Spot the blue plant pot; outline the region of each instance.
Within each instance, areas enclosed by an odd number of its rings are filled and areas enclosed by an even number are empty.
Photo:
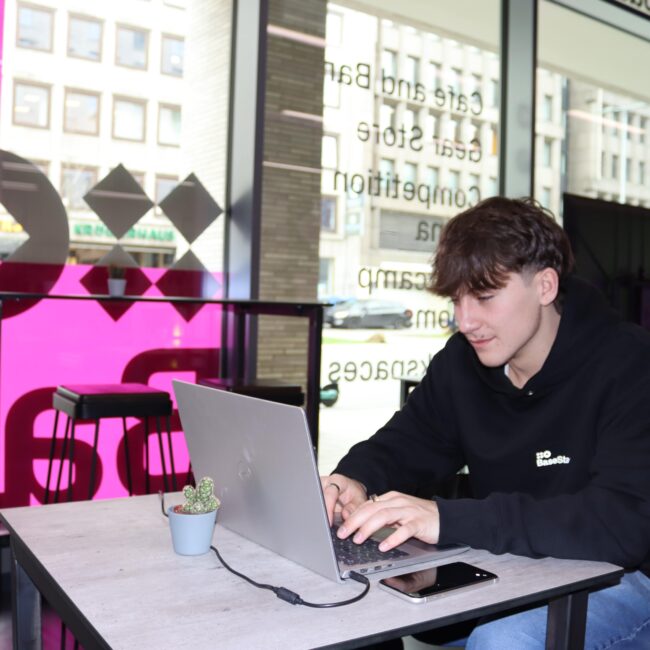
[[[176,513],[172,507],[168,508],[168,513],[173,546],[175,553],[183,555],[199,555],[207,553],[210,549],[217,514],[217,510],[208,513],[198,514]]]

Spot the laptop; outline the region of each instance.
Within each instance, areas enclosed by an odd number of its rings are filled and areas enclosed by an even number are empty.
[[[241,395],[181,381],[174,380],[173,385],[194,474],[197,480],[204,476],[213,477],[215,484],[215,493],[221,501],[217,522],[232,531],[332,580],[341,581],[352,571],[369,574],[444,558],[468,550],[464,545],[431,545],[412,539],[394,550],[383,554],[375,549],[377,558],[345,558],[346,548],[338,549],[345,556],[338,558],[334,546],[359,547],[349,540],[340,541],[330,529],[305,413],[302,408]],[[379,533],[365,546],[376,547],[381,539],[390,533],[390,529]]]

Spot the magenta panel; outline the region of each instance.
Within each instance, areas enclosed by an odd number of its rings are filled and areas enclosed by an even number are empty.
[[[218,375],[219,350],[221,331],[221,305],[207,304],[187,310],[171,303],[124,302],[112,303],[89,300],[44,299],[27,303],[16,309],[6,302],[0,335],[0,507],[42,503],[53,422],[52,393],[59,384],[140,382],[171,392],[172,377],[190,380]],[[120,419],[106,419],[100,425],[97,499],[127,495]],[[94,424],[78,425],[73,480],[76,496],[86,498]],[[144,493],[144,430],[137,419],[128,419],[129,448],[135,492]],[[88,295],[88,275],[94,267],[64,266],[48,293]],[[176,410],[172,419],[174,454],[178,478],[181,483],[185,478],[189,462]],[[150,439],[150,464],[153,477],[151,489],[162,489],[161,466],[157,439],[153,434]],[[162,295],[158,287],[166,269],[140,269],[147,281],[143,295]],[[212,273],[210,278],[220,283],[221,277]],[[62,487],[68,487],[64,470]],[[64,435],[60,422],[59,437]]]

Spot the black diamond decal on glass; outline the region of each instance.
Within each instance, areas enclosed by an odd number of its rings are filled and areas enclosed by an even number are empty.
[[[188,251],[175,265],[163,274],[156,284],[159,290],[166,296],[195,297],[212,298],[222,285],[202,264],[192,252]],[[203,303],[171,303],[177,311],[188,323],[203,306]]]
[[[214,222],[223,211],[194,174],[192,173],[169,193],[159,204],[161,208],[173,224],[189,243],[193,242],[210,224]]]
[[[117,239],[122,238],[154,204],[147,196],[138,183],[123,165],[119,164],[83,197],[85,201],[111,231]]]

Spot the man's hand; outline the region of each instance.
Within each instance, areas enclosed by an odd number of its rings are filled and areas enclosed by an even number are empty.
[[[392,491],[379,496],[373,496],[350,514],[339,528],[337,533],[340,538],[346,538],[353,534],[354,543],[361,543],[378,530],[386,526],[394,527],[397,529],[379,544],[380,551],[387,551],[414,537],[426,543],[437,543],[439,538],[439,515],[437,505],[434,501],[423,499]]]
[[[332,525],[335,513],[340,513],[344,521],[362,504],[367,500],[365,487],[359,482],[340,474],[331,474],[333,475],[321,477],[321,482],[329,523]]]

